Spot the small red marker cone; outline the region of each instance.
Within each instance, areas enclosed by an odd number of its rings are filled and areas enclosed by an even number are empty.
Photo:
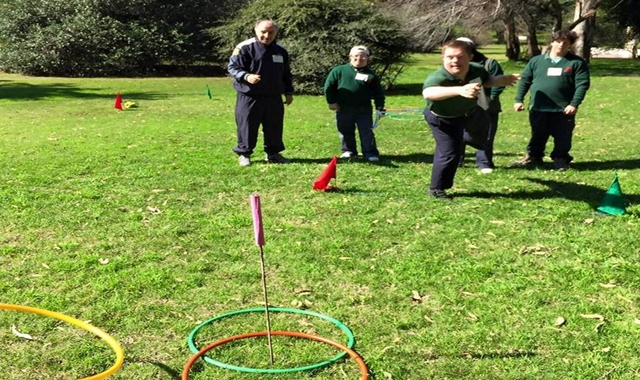
[[[114,108],[118,109],[119,110],[123,110],[122,98],[120,93],[118,92],[116,96],[115,105],[114,103]]]
[[[337,187],[333,187],[329,185],[331,178],[336,179],[336,174],[337,158],[335,155],[328,165],[318,177],[314,183],[313,188],[314,190],[329,191],[338,189]]]

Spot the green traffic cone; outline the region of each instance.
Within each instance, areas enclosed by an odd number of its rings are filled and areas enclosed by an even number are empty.
[[[617,173],[616,173],[613,181],[606,193],[600,205],[597,210],[610,215],[622,215],[626,213],[625,204]]]

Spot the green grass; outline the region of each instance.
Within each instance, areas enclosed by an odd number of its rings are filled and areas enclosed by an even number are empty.
[[[630,60],[593,60],[593,86],[579,112],[572,153],[576,159],[571,171],[509,169],[507,164],[522,155],[530,133],[526,114],[512,111],[513,89],[506,89],[496,147],[497,170],[491,175],[478,175],[469,152],[466,165],[457,172],[453,203],[444,203],[426,197],[434,145],[428,126],[422,121],[383,120],[376,134],[383,161],[376,165],[356,160],[338,163],[338,193],[311,191],[311,184],[340,147],[333,117],[321,96],[298,96],[287,110],[285,129],[286,154],[294,163],[284,166],[262,164],[257,152],[253,166],[240,168],[231,149],[235,144],[234,95],[229,78],[72,79],[0,75],[0,283],[1,302],[44,308],[88,321],[113,335],[125,348],[125,365],[111,379],[178,379],[191,354],[186,345],[187,336],[200,322],[229,311],[261,306],[259,250],[254,244],[248,196],[260,192],[266,240],[265,251],[270,304],[290,308],[306,303],[308,309],[341,320],[355,332],[357,349],[376,379],[630,379],[639,377],[640,249],[637,245],[640,186],[637,98],[639,62]],[[3,380],[85,378],[110,367],[114,357],[106,344],[74,327],[48,318],[0,310],[0,376]],[[190,379],[357,379],[358,373],[354,360],[344,360],[318,371],[285,375],[249,375],[197,363]],[[414,56],[395,89],[387,94],[389,107],[422,108],[421,83],[440,61],[436,54]],[[321,344],[274,336],[275,367],[298,366],[328,359],[338,351]],[[265,339],[257,338],[218,347],[211,356],[238,365],[270,368]],[[231,317],[207,327],[199,338],[199,346],[236,334],[265,330],[263,314]],[[305,316],[273,313],[272,328],[318,334],[345,343],[342,332],[326,322]],[[616,171],[619,175],[629,214],[606,218],[595,213]],[[112,109],[117,91],[140,107],[121,112]],[[34,341],[22,340],[11,333],[11,326],[36,337]],[[524,63],[505,63],[505,72],[519,72]],[[584,316],[599,313],[605,322]],[[567,321],[562,327],[554,324],[559,316]],[[208,84],[214,99],[204,96]]]

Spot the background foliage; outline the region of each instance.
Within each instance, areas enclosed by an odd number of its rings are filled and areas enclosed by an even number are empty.
[[[213,41],[206,29],[215,26],[219,19],[225,16],[232,5],[230,1],[214,2],[202,0],[193,0],[188,3],[159,0],[17,0],[0,4],[0,66],[3,70],[31,75],[58,76],[130,76],[149,73],[160,64],[168,62],[174,63],[195,62],[210,59]],[[237,1],[233,5],[242,5],[243,1]]]
[[[344,1],[290,0],[223,0],[215,1],[195,0],[187,2],[163,0],[13,0],[0,2],[0,69],[8,72],[47,76],[135,76],[168,71],[174,75],[186,72],[209,75],[223,71],[233,45],[252,35],[252,26],[257,19],[273,18],[278,20],[282,28],[281,41],[291,50],[297,61],[295,74],[300,92],[317,93],[323,76],[329,68],[344,61],[349,46],[359,43],[367,44],[374,52],[374,69],[382,74],[387,86],[391,86],[401,67],[405,51],[427,52],[435,49],[448,39],[462,35],[468,36],[481,44],[504,42],[507,57],[512,60],[529,57],[539,53],[552,29],[569,24],[574,18],[576,6],[587,2],[568,0],[469,0],[452,2],[445,0],[348,0]],[[639,39],[638,29],[640,0],[588,0],[592,7],[599,7],[595,32],[590,28],[579,41],[576,51],[584,56],[584,42],[591,46],[621,46]],[[520,49],[519,35],[528,36],[526,48]]]
[[[288,51],[293,62],[292,67],[297,92],[318,94],[322,92],[322,86],[329,70],[336,65],[344,63],[351,47],[355,45],[366,45],[372,52],[372,67],[381,76],[383,83],[391,84],[400,70],[399,64],[407,52],[408,37],[401,31],[400,24],[393,18],[380,12],[371,2],[360,0],[296,0],[293,7],[290,0],[258,0],[249,5],[216,31],[222,43],[219,50],[220,60],[227,58],[235,45],[245,39],[254,36],[253,27],[256,21],[262,19],[272,19],[281,25],[278,40]]]

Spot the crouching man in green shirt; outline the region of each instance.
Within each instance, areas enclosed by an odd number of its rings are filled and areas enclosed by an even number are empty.
[[[493,76],[480,64],[470,62],[473,52],[471,45],[464,41],[455,40],[447,43],[442,47],[443,66],[428,76],[423,85],[422,95],[426,99],[425,118],[429,125],[436,143],[429,192],[432,197],[450,200],[451,196],[444,191],[453,187],[453,182],[464,147],[464,131],[470,123],[474,122],[474,112],[484,112],[477,109],[477,97],[483,87],[490,88],[496,86],[504,87],[513,85],[518,79],[518,75],[505,75]]]
[[[524,167],[542,164],[546,143],[551,135],[554,139],[554,148],[549,156],[553,159],[555,169],[561,171],[567,170],[573,158],[569,153],[572,145],[572,135],[575,125],[575,117],[579,106],[582,102],[590,85],[590,77],[587,62],[569,51],[578,36],[573,31],[561,30],[553,33],[549,50],[547,53],[534,57],[529,61],[521,75],[521,80],[517,87],[514,108],[517,112],[525,109],[523,102],[526,94],[530,89],[529,119],[531,128],[531,136],[527,149],[527,155],[519,161],[514,162],[511,166]]]

